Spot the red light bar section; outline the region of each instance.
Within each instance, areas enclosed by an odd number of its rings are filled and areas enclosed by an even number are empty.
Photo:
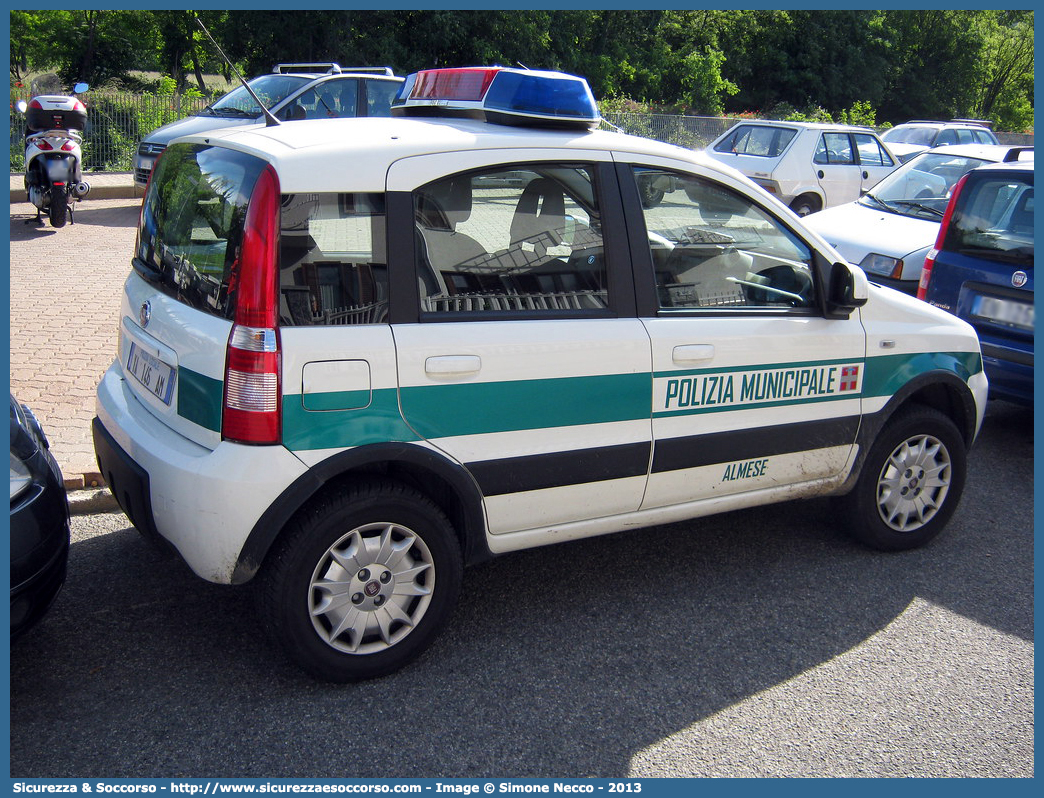
[[[417,73],[416,82],[410,95],[410,100],[440,100],[481,101],[500,68],[457,68],[448,69],[425,70]]]

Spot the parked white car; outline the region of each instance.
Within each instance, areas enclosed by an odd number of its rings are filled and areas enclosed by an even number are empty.
[[[962,120],[954,120],[950,122],[922,121],[913,121],[895,126],[881,135],[892,154],[904,163],[921,153],[934,147],[962,144],[999,144],[998,140],[992,131],[983,124]]]
[[[706,152],[717,160],[737,169],[801,216],[857,199],[861,193],[871,188],[900,164],[870,128],[843,125],[756,120],[737,124],[709,145]]]
[[[998,145],[957,145],[936,148],[925,152],[904,164],[858,200],[817,214],[806,220],[806,226],[818,233],[851,263],[860,266],[873,281],[913,295],[916,291],[925,257],[935,241],[952,188],[962,176],[975,167],[991,163],[1033,159],[1033,148]]]

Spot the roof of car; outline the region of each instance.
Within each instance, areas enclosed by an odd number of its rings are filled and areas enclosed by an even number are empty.
[[[947,127],[964,128],[981,128],[990,129],[985,123],[966,120],[940,121],[926,120],[912,120],[895,126],[892,129],[903,127],[926,127],[943,128]]]
[[[420,155],[501,149],[582,150],[629,152],[706,164],[709,168],[735,176],[739,173],[697,152],[646,138],[598,130],[554,129],[498,125],[470,119],[414,117],[367,117],[299,121],[275,126],[251,125],[225,128],[182,137],[177,140],[223,145],[262,157],[279,166],[281,185],[286,192],[336,190],[344,186],[344,170],[335,166],[349,163],[354,191],[384,191],[389,166],[400,159]]]
[[[976,168],[972,171],[976,172],[989,170],[996,172],[1005,172],[1012,171],[1033,173],[1034,169],[1034,165],[1033,161],[1020,161],[1016,162],[999,162],[987,164]]]
[[[1032,162],[1033,156],[1033,147],[998,144],[955,144],[953,145],[942,145],[925,151],[921,155],[938,154],[977,158],[994,162],[1001,162],[1010,154],[1022,161]]]
[[[777,120],[752,119],[739,121],[733,127],[743,124],[770,126],[775,126],[792,127],[815,130],[834,130],[843,131],[874,132],[871,128],[864,126],[850,125],[835,123],[805,122]]]

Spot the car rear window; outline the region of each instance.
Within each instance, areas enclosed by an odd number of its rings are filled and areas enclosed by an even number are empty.
[[[137,240],[135,267],[168,295],[194,308],[224,317],[231,317],[233,308],[227,306],[229,276],[241,244],[246,207],[256,180],[266,164],[256,157],[223,148],[200,145],[177,144],[168,148],[157,163],[143,205]]]
[[[165,293],[194,309],[229,319],[235,314],[229,291],[241,245],[248,202],[255,183],[266,162],[251,155],[219,147],[179,144],[171,146],[159,161],[143,204],[135,262],[136,269]],[[285,325],[339,325],[381,322],[386,317],[387,281],[384,195],[379,193],[307,193],[282,195],[280,217],[280,324]]]
[[[1033,268],[1033,238],[1034,186],[1019,176],[993,175],[969,181],[961,195],[944,242],[944,249],[999,261],[1016,263],[1025,268]]]
[[[759,125],[738,125],[714,146],[715,151],[720,152],[767,157],[777,157],[784,151],[796,134],[796,129]]]

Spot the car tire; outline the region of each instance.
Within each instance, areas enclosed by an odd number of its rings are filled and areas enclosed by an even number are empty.
[[[863,544],[880,550],[897,551],[919,547],[936,537],[945,526],[959,502],[966,479],[966,449],[964,440],[954,423],[939,411],[923,405],[911,405],[898,411],[887,423],[871,446],[854,489],[841,499],[842,509],[852,535]]]
[[[437,505],[419,492],[399,483],[367,482],[328,496],[303,510],[290,524],[268,556],[260,574],[259,607],[266,632],[283,647],[290,659],[318,679],[340,684],[390,674],[419,656],[439,634],[453,611],[460,590],[463,568],[459,543],[449,520]]]
[[[639,188],[641,199],[642,207],[647,209],[659,205],[665,197],[665,191],[652,185],[652,184],[645,181],[639,181]]]
[[[807,216],[820,210],[819,203],[814,197],[802,196],[794,200],[790,206],[794,213],[801,217]]]

